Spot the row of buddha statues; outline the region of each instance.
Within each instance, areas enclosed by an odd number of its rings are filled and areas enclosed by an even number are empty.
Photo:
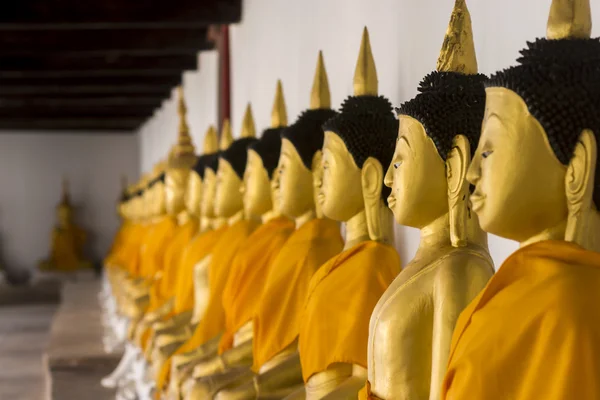
[[[73,273],[83,269],[88,269],[93,268],[93,263],[85,257],[85,247],[88,235],[84,229],[75,223],[74,216],[74,208],[71,202],[68,179],[63,178],[62,187],[62,199],[56,207],[56,226],[51,230],[50,241],[50,249],[48,258],[42,260],[37,264],[40,271],[55,273]]]
[[[487,77],[478,73],[470,16],[464,0],[456,1],[435,70],[423,78],[416,96],[393,110],[391,103],[378,93],[377,73],[365,27],[354,77],[354,94],[345,100],[338,111],[332,109],[323,56],[319,54],[309,107],[288,127],[282,84],[278,82],[270,126],[257,140],[251,109],[246,109],[239,138],[234,140],[227,120],[218,138],[214,127],[205,132],[203,155],[197,156],[186,122],[186,110],[181,91],[179,101],[179,137],[165,161],[129,188],[118,209],[123,222],[105,262],[105,283],[101,294],[107,351],[124,342],[124,354],[117,368],[101,384],[117,388],[119,399],[331,399],[458,400],[600,399],[600,316],[598,312],[600,277],[600,193],[595,132],[600,132],[600,40],[591,38],[590,0],[552,0],[546,38],[530,42],[516,65]],[[393,242],[394,223],[420,229],[420,244],[413,260],[401,260]],[[520,247],[496,271],[486,243],[488,233],[520,242]]]

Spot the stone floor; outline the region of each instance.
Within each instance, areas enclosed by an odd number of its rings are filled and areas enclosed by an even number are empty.
[[[57,307],[56,305],[30,305],[26,306],[20,306],[0,307],[0,399],[13,400],[47,400],[47,391],[48,380],[43,360],[45,350],[48,343],[50,326]]]
[[[0,301],[0,400],[105,400],[114,399],[115,393],[100,387],[100,379],[112,371],[119,359],[119,355],[108,355],[104,353],[101,341],[102,330],[97,295],[100,283],[98,279],[79,279],[75,282],[67,281],[62,283],[61,303],[47,304],[31,304],[31,300],[19,306],[14,296],[5,296],[11,301]],[[57,300],[58,296],[50,296],[50,300]]]

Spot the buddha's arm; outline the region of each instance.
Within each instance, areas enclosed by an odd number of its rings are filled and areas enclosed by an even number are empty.
[[[429,400],[438,400],[440,396],[441,385],[446,371],[450,350],[452,335],[459,315],[486,284],[492,273],[489,265],[482,265],[483,260],[476,259],[467,255],[459,257],[453,257],[448,260],[449,265],[442,266],[437,274],[434,287],[434,316],[432,338],[432,367]]]
[[[209,302],[210,296],[209,276],[208,271],[213,256],[208,255],[194,266],[193,280],[194,286],[194,304],[192,318],[192,322],[197,323],[199,322],[206,311]]]
[[[322,398],[322,400],[356,399],[360,390],[365,386],[367,379],[367,372],[366,368],[353,364],[352,367],[352,375],[335,388],[334,390]]]
[[[285,360],[275,367],[257,376],[255,380],[260,393],[266,392],[267,393],[277,391],[283,388],[286,388],[302,384],[302,372],[299,353],[297,352],[292,354]]]
[[[237,366],[250,365],[252,364],[253,356],[253,340],[247,340],[239,345],[230,349],[226,351],[220,356],[224,365],[226,369]]]

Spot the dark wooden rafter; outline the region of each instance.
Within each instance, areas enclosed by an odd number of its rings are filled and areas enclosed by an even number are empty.
[[[209,28],[240,21],[241,15],[241,0],[179,0],[172,2],[151,2],[139,0],[105,0],[98,2],[82,2],[78,0],[29,0],[7,4],[0,16],[0,129],[51,130],[133,130],[149,117],[171,93],[172,88],[181,83],[182,71],[196,69],[199,51],[215,48],[217,44],[208,32]]]

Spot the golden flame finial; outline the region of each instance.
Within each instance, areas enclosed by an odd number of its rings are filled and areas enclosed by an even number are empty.
[[[272,111],[271,118],[271,128],[276,128],[283,127],[287,126],[287,114],[283,91],[281,79],[277,81],[275,98]]]
[[[230,120],[226,118],[223,121],[220,140],[219,149],[223,151],[223,150],[227,150],[233,141],[232,129],[231,128]]]
[[[590,0],[553,0],[551,6],[550,12],[547,25],[547,39],[561,39],[572,38],[585,39],[591,37],[592,23],[591,17]]]
[[[180,122],[177,142],[174,146],[169,154],[168,161],[168,167],[173,168],[190,168],[196,163],[195,148],[191,137],[189,134],[189,128],[186,119],[187,107],[186,109],[184,94],[182,86],[178,86],[178,113]]]
[[[330,92],[328,78],[324,63],[322,51],[319,51],[317,65],[312,88],[310,103],[310,109],[327,109],[331,108]]]
[[[243,119],[241,133],[239,138],[250,137],[256,137],[256,133],[254,120],[250,103],[248,103],[245,112]]]
[[[127,189],[129,185],[128,184],[128,179],[126,174],[122,174],[121,177],[121,187],[123,192],[125,192]]]
[[[71,202],[70,201],[69,186],[69,182],[67,177],[63,175],[62,182],[62,194],[61,199],[60,206],[66,207],[70,207]]]
[[[368,28],[364,27],[359,53],[359,55],[355,70],[354,81],[354,96],[369,95],[378,95],[378,83],[376,67],[372,53],[369,37]]]
[[[471,18],[466,4],[466,0],[456,0],[437,63],[437,71],[444,72],[457,72],[470,75],[478,73],[478,68],[474,45]]]
[[[213,125],[210,125],[207,130],[204,137],[203,148],[203,154],[210,154],[216,152],[218,149],[218,142],[217,133]]]

